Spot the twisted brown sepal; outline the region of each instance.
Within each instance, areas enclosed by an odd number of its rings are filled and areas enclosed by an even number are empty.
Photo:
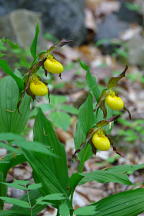
[[[116,87],[120,79],[121,80],[124,76],[125,78],[125,75],[128,69],[128,67],[126,64],[125,68],[121,74],[117,77],[112,77],[109,81],[107,86],[109,90],[110,89]]]
[[[50,104],[50,92],[48,90],[48,98]]]
[[[32,65],[28,71],[28,78],[33,74],[37,72],[42,65],[43,67],[43,64],[46,58],[42,59],[36,63]]]
[[[130,121],[132,118],[132,116],[128,108],[124,107],[124,111],[128,111],[127,112],[129,116]]]
[[[126,156],[122,153],[123,152],[118,151],[116,147],[112,145],[113,150],[114,152],[122,157]]]
[[[46,78],[48,74],[47,70],[44,70],[45,74]]]
[[[107,95],[107,89],[104,89],[101,94],[98,102],[96,106],[96,111],[97,113],[99,109],[99,107],[102,111],[105,119],[107,115],[107,110],[105,104],[105,98]]]
[[[17,104],[17,109],[19,114],[21,114],[20,110],[20,106],[22,101],[23,96],[21,95],[19,100]]]
[[[79,153],[82,149],[86,147],[87,143],[86,141],[85,143],[83,143],[81,144],[79,149],[76,150],[72,156],[72,160],[76,158],[77,153]]]
[[[121,116],[119,115],[115,115],[117,116],[113,116],[107,120],[103,120],[98,122],[96,125],[97,128],[103,127],[107,125],[111,122],[112,122],[116,120]]]
[[[28,74],[25,78],[25,86],[24,90],[20,93],[20,97],[18,102],[17,105],[18,112],[20,113],[20,106],[22,102],[22,100],[26,92],[29,96],[31,96],[32,99],[35,100],[35,97],[31,92],[29,88],[29,85],[30,81],[29,83],[30,74]]]
[[[60,72],[59,77],[62,81],[62,74]]]
[[[96,154],[97,150],[92,143],[93,142],[90,142],[93,154],[97,155]]]
[[[72,40],[68,40],[62,39],[62,40],[56,43],[50,47],[47,51],[47,53],[49,53],[56,49],[64,46],[65,45],[70,43],[71,41],[72,43]]]
[[[20,106],[22,102],[23,96],[24,98],[25,93],[27,90],[28,86],[26,85],[24,89],[20,94],[20,96],[19,100],[17,104],[17,109],[20,114],[21,114],[20,111]]]
[[[117,149],[114,145],[113,142],[112,138],[110,137],[112,136],[107,135],[108,139],[109,138],[112,148],[114,152],[122,157],[126,156],[121,152],[118,150]]]

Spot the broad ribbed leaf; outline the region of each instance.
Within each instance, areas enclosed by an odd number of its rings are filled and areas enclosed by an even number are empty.
[[[68,205],[66,201],[64,201],[59,207],[59,214],[63,216],[69,216],[70,214],[70,210]]]
[[[12,153],[7,155],[6,154],[5,158],[1,159],[0,162],[0,182],[5,182],[6,180],[7,173],[10,168],[25,161],[25,159],[23,155],[18,154],[18,156],[15,152],[14,154]],[[7,186],[0,183],[0,196],[6,196],[7,188]],[[1,210],[3,206],[3,202],[1,199],[0,201],[0,208]]]
[[[15,141],[15,144],[21,148],[25,149],[26,150],[36,152],[41,153],[52,156],[56,158],[56,157],[60,157],[58,156],[52,152],[52,150],[44,145],[38,142],[32,142],[24,141],[18,140],[20,141]]]
[[[115,166],[111,168],[108,168],[107,171],[109,171],[112,172],[110,171],[117,173],[132,173],[137,170],[142,169],[144,169],[144,164],[139,164],[137,165],[123,165]]]
[[[14,205],[11,210],[7,211],[7,210],[0,211],[0,216],[31,216],[30,209],[28,208],[24,208]],[[32,206],[34,206],[35,205],[36,199],[39,199],[37,198],[41,197],[41,192],[40,194],[39,190],[33,190],[35,191],[31,191],[29,192],[29,196]],[[33,215],[37,215],[40,211],[46,207],[46,205],[36,205],[37,206],[33,207]],[[27,194],[25,195],[21,198],[21,200],[26,201],[27,201]]]
[[[7,145],[4,143],[0,143],[0,148],[4,148],[11,152],[20,153],[20,150],[14,147]]]
[[[54,158],[50,156],[46,156],[43,154],[29,152],[25,150],[24,149],[25,156],[33,168],[34,172],[36,173],[35,178],[37,182],[42,183],[43,188],[42,188],[44,193],[46,194],[51,193],[67,193],[67,188],[69,179],[68,176],[68,172],[66,160],[66,156],[65,152],[64,147],[59,141],[55,134],[55,133],[50,122],[44,115],[40,109],[37,116],[34,127],[34,140],[35,140],[42,143],[46,146],[50,148],[54,154],[58,155],[58,157]]]
[[[53,193],[55,194],[50,194],[43,197],[40,197],[39,200],[38,198],[36,203],[39,204],[42,202],[40,201],[52,201],[65,200],[66,198],[63,194],[59,193]]]
[[[76,149],[78,149],[82,143],[86,141],[86,137],[89,130],[93,125],[95,121],[95,118],[93,112],[93,99],[91,93],[87,98],[86,100],[81,106],[79,110],[78,121],[76,130],[75,139],[75,143]],[[82,132],[82,138],[83,138],[82,140],[80,135]]]
[[[2,182],[2,184],[7,186],[10,187],[15,188],[21,190],[27,190],[27,188],[21,185],[19,185],[15,183],[10,183]]]
[[[19,90],[17,85],[15,81],[10,77],[6,77],[0,80],[0,111],[1,109],[0,116],[0,123],[1,121],[0,128],[0,132],[9,132],[20,133],[24,128],[29,116],[30,110],[30,97],[26,95],[23,99],[20,108],[20,114],[17,109],[17,105],[19,97]]]
[[[131,190],[123,192],[113,195],[107,197],[89,206],[80,208],[74,211],[77,216],[111,216],[136,216],[139,214],[144,212],[144,189],[140,188],[142,189]],[[92,209],[90,208],[91,206],[92,208]],[[94,209],[95,206],[95,211]]]
[[[37,215],[40,211],[46,207],[46,205],[35,205],[37,199],[41,197],[42,196],[39,190],[34,190],[29,192],[29,196],[31,203],[32,206],[34,206],[33,209],[33,215]],[[25,213],[22,215],[26,216],[29,216],[30,214],[30,212],[28,208],[26,209],[22,208],[18,206],[14,205],[12,209],[10,210],[18,212],[22,211],[20,212]],[[27,194],[26,194],[20,199],[26,201],[27,201]],[[21,216],[21,214],[16,213],[15,216]],[[1,213],[0,215],[1,216]]]
[[[74,136],[75,144],[76,149],[79,149],[82,144],[85,143],[86,143],[86,139],[88,131],[90,130],[93,125],[95,121],[95,117],[93,111],[93,98],[91,94],[90,93],[86,100],[81,106],[79,110],[78,121],[76,129],[75,138]],[[79,170],[82,170],[83,165],[86,160],[92,155],[91,148],[90,144],[89,146],[88,144],[78,155],[78,156],[80,160],[80,165]]]
[[[95,117],[93,113],[93,98],[91,94],[88,95],[90,96],[88,96],[86,101],[82,104],[79,110],[79,116],[78,114],[79,120],[81,124],[82,129],[86,136],[87,134],[87,133],[91,128],[95,122]]]
[[[70,183],[71,193],[73,193],[77,185],[78,185],[82,178],[84,178],[84,176],[79,173],[73,173],[71,177],[70,178]]]
[[[28,190],[35,190],[41,188],[41,184],[40,183],[38,184],[33,184],[28,186]]]
[[[21,209],[19,210],[4,210],[0,211],[0,216],[30,216],[30,212],[29,212],[26,210]]]
[[[23,140],[25,139],[21,136],[17,134],[11,133],[0,133],[0,140],[5,140],[9,141],[16,140]]]
[[[14,204],[23,208],[30,208],[29,203],[25,201],[16,199],[15,198],[5,197],[0,197],[0,199],[5,201],[7,203]]]
[[[7,188],[6,186],[0,183],[0,196],[6,196]],[[0,182],[6,181],[5,180],[5,173],[4,173],[0,171]],[[4,201],[2,200],[0,200],[0,209],[3,209]],[[1,164],[0,163],[0,165],[1,165]]]
[[[95,206],[84,206],[86,207],[78,208],[76,211],[75,209],[75,213],[78,215],[76,216],[82,216],[83,215],[88,216],[95,215],[96,211],[96,210]]]
[[[66,131],[70,125],[71,123],[71,118],[67,113],[60,111],[55,111],[57,112],[52,112],[50,116],[50,119],[56,127],[61,128]]]
[[[99,87],[98,89],[98,84],[95,77],[91,74],[89,70],[87,70],[86,77],[86,78],[89,88],[95,97],[96,101],[98,101],[100,94]]]
[[[86,174],[81,173],[84,177],[80,182],[79,184],[83,184],[87,182],[94,181],[96,181],[102,183],[113,182],[127,185],[131,185],[132,184],[128,178],[129,177],[125,174],[113,172],[112,171],[110,172],[102,170],[96,170],[96,171],[88,173],[84,173]]]
[[[36,54],[37,48],[37,43],[39,32],[39,26],[37,23],[35,31],[35,35],[30,48],[31,54],[33,57],[35,61],[37,54],[37,52]]]
[[[80,64],[82,68],[86,71],[86,80],[90,90],[95,97],[96,101],[98,101],[100,94],[99,87],[98,89],[98,84],[95,77],[91,74],[90,69],[88,65],[86,65],[86,63],[81,61]]]
[[[20,90],[23,90],[24,86],[24,82],[21,78],[14,74],[10,67],[9,66],[6,60],[2,60],[1,58],[0,63],[0,67],[3,71],[11,76],[16,82]],[[7,87],[9,90],[11,89],[7,86]],[[3,90],[4,92],[4,89]]]
[[[0,133],[0,140],[9,140],[14,141],[10,143],[13,144],[13,143],[21,148],[31,151],[38,152],[50,155],[56,157],[58,157],[50,150],[51,149],[42,144],[38,142],[33,142],[27,141],[22,137],[16,134],[10,133]],[[5,147],[10,146],[6,144],[6,143],[2,145]],[[20,149],[18,149],[18,153],[21,153]],[[14,149],[11,146],[12,150]]]

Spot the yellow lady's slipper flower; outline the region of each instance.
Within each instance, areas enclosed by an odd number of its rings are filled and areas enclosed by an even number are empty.
[[[123,109],[124,107],[124,102],[121,97],[116,96],[114,91],[111,91],[110,94],[107,95],[105,99],[106,104],[113,110],[115,110],[119,111]]]
[[[58,61],[51,55],[45,60],[44,65],[44,67],[46,71],[52,73],[61,74],[64,70],[63,65]]]
[[[47,94],[48,94],[48,88],[44,83],[39,80],[34,80],[36,81],[31,81],[30,83],[30,87],[29,85],[31,93],[36,96],[43,96]]]
[[[92,137],[92,142],[96,149],[103,151],[106,151],[110,149],[110,142],[107,136],[106,137],[102,129],[98,129],[94,134]]]

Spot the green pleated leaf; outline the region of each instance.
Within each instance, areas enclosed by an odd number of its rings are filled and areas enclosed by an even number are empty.
[[[80,182],[79,184],[83,184],[87,182],[94,181],[101,182],[99,183],[104,183],[113,182],[127,185],[131,185],[132,184],[128,178],[129,177],[125,174],[113,172],[112,171],[110,172],[102,170],[96,170],[96,171],[88,173],[82,174],[82,173],[80,174],[84,176],[84,177]]]
[[[20,150],[8,145],[4,143],[0,143],[0,148],[4,148],[11,152],[20,153]]]
[[[0,196],[6,196],[7,190],[7,186],[0,183]],[[5,178],[5,174],[3,171],[2,173],[0,169],[0,182],[6,181],[5,180],[6,176]],[[0,200],[0,209],[3,209],[4,201],[2,200]],[[2,165],[4,164],[0,164],[0,166]]]
[[[59,108],[62,110],[71,114],[77,115],[78,113],[78,109],[74,107],[71,105],[61,104],[63,105]]]
[[[1,184],[5,185],[9,187],[15,188],[21,190],[27,190],[26,187],[23,186],[15,183],[8,183],[2,182]]]
[[[52,152],[51,149],[42,144],[38,142],[35,142],[21,141],[20,140],[18,141],[13,142],[18,146],[26,150],[36,152],[41,153],[55,157],[57,157],[57,155]]]
[[[9,141],[16,140],[23,140],[25,139],[21,136],[17,134],[11,133],[0,133],[0,140],[5,140]]]
[[[0,160],[1,163],[0,168],[0,172],[4,173],[4,177],[5,176],[8,170],[9,169],[13,167],[26,161],[25,157],[23,156],[25,155],[13,153],[9,153],[11,154],[7,154],[4,158]]]
[[[5,197],[0,197],[0,199],[5,201],[7,203],[14,204],[23,208],[30,208],[29,203],[25,201],[16,199],[15,198]]]
[[[100,94],[99,87],[98,89],[98,84],[95,77],[91,74],[90,69],[88,65],[86,65],[86,63],[81,61],[80,64],[82,68],[86,71],[86,80],[89,88],[91,92],[94,96],[96,100],[97,101],[98,101]]]
[[[0,182],[5,182],[6,181],[6,177],[9,169],[14,166],[18,164],[23,163],[25,160],[24,156],[19,154],[18,155],[15,153],[10,153],[12,154],[7,154],[4,158],[0,160]],[[2,184],[3,183],[0,183],[0,196],[4,197],[5,195],[6,197],[7,190],[7,186]],[[3,205],[3,200],[0,200],[0,209],[2,209]]]
[[[35,203],[40,204],[44,202],[42,201],[46,202],[44,201],[48,201],[49,204],[49,201],[55,201],[64,200],[67,198],[61,193],[56,193],[54,194],[50,194],[43,197],[39,197],[41,198],[37,199],[37,202]]]
[[[87,98],[85,102],[81,105],[80,110],[79,108],[78,121],[76,131],[75,138],[74,136],[76,149],[78,149],[82,143],[83,142],[85,141],[87,134],[89,130],[93,125],[95,121],[95,117],[93,111],[93,99],[91,93]],[[80,134],[82,133],[82,136],[83,140],[81,140]]]
[[[95,97],[97,102],[98,101],[100,94],[100,90],[99,92],[97,81],[96,83],[96,78],[93,76],[92,75],[89,70],[88,72],[87,70],[86,78],[88,85],[91,91]]]
[[[75,211],[76,216],[111,216],[109,215],[116,216],[136,216],[144,212],[144,189],[140,188],[142,189],[139,189],[131,190],[115,194],[115,195],[108,196],[108,197],[101,200],[89,206],[85,207],[79,208],[76,210]],[[92,206],[92,210],[91,208]]]
[[[29,192],[29,197],[31,204],[33,207],[33,215],[37,215],[40,211],[46,207],[46,203],[45,205],[42,205],[36,204],[36,200],[42,196],[39,190],[33,190]],[[30,209],[28,208],[22,208],[18,206],[14,205],[11,210],[12,211],[18,212],[14,215],[19,216],[21,216],[21,214],[19,214],[17,213],[21,211],[23,213],[22,215],[27,216],[31,216],[30,211]],[[26,194],[20,198],[22,199],[20,200],[27,201],[27,194]],[[0,215],[1,216],[1,213]]]
[[[28,186],[28,190],[35,190],[41,188],[42,185],[40,183],[38,184],[32,184]]]
[[[79,173],[73,173],[71,177],[70,178],[70,184],[71,192],[73,193],[77,185],[78,185],[82,178],[84,178],[84,176]]]
[[[1,109],[0,116],[0,123],[1,121],[0,128],[0,132],[11,132],[18,133],[22,132],[27,122],[29,116],[30,110],[30,97],[26,95],[23,99],[20,108],[20,114],[17,109],[17,105],[19,97],[19,90],[17,85],[15,81],[10,77],[6,77],[0,80],[0,111]]]
[[[23,209],[25,208],[18,210],[4,210],[0,211],[0,216],[30,216],[30,212],[26,211],[28,210],[24,211]]]
[[[16,82],[20,90],[23,90],[24,88],[24,82],[21,78],[14,74],[10,67],[9,66],[6,60],[2,60],[1,58],[0,63],[0,67],[3,71],[4,72],[11,76]],[[7,86],[9,90],[11,89]]]
[[[78,216],[82,216],[83,215],[88,216],[97,214],[96,213],[96,207],[94,206],[84,206],[86,207],[78,208],[79,209],[75,210],[75,214]]]
[[[70,214],[70,210],[68,205],[66,201],[64,201],[59,207],[59,212],[61,216],[69,216]]]
[[[54,123],[53,124],[59,128],[61,128],[66,131],[70,125],[71,121],[71,117],[66,113],[61,111],[57,112],[59,111],[55,112],[52,112],[50,116],[50,120]]]
[[[107,171],[109,171],[112,172],[110,171],[117,173],[126,173],[130,174],[136,171],[136,170],[143,169],[144,169],[144,164],[139,164],[137,165],[123,165],[115,166],[111,168],[108,168]]]
[[[36,183],[41,183],[42,185],[42,186],[41,190],[44,195],[46,194],[53,193],[66,193],[66,191],[62,186],[59,180],[55,174],[53,170],[50,166],[49,160],[50,162],[51,158],[52,157],[41,153],[29,151],[25,149],[23,149],[23,153],[25,157],[31,166],[33,170],[34,174],[34,178]]]
[[[34,177],[37,183],[42,183],[42,190],[44,194],[53,193],[67,193],[67,188],[69,179],[68,176],[68,172],[66,160],[66,156],[65,152],[64,147],[59,141],[55,134],[55,133],[50,122],[44,115],[40,109],[39,111],[35,121],[34,130],[34,140],[42,143],[44,146],[49,148],[54,154],[58,155],[58,157],[56,158],[43,154],[32,152],[25,149],[23,149],[25,157],[26,157],[28,161],[31,165],[33,169],[35,174]]]
[[[93,98],[91,94],[90,93],[86,100],[81,106],[79,110],[78,120],[79,120],[83,131],[85,134],[86,136],[88,132],[91,128],[95,122],[95,117],[93,111]]]
[[[75,136],[74,138],[75,142],[75,148],[77,149],[81,148],[81,145],[85,143],[86,143],[86,139],[88,131],[91,129],[95,122],[95,117],[93,111],[93,98],[91,94],[90,93],[86,100],[81,106],[79,110],[78,119]],[[86,147],[82,149],[78,155],[78,156],[80,160],[80,166],[79,171],[82,170],[83,165],[86,160],[92,155],[91,147],[92,146],[88,145]]]
[[[30,48],[31,54],[35,61],[37,55],[36,50],[37,52],[37,44],[39,32],[39,26],[37,23],[35,31],[35,35]]]
[[[79,119],[76,126],[76,130],[74,136],[75,149],[79,149],[82,143],[84,143],[86,139],[86,134],[85,134],[81,125],[81,123],[80,119]]]

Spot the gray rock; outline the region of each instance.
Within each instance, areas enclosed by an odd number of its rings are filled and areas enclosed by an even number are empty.
[[[129,6],[130,2],[127,0],[123,1],[122,0],[121,6],[118,12],[117,13],[118,18],[123,21],[126,22],[133,24],[136,24],[134,23],[141,25],[143,25],[143,18],[140,14],[138,10],[133,10],[129,8]]]
[[[97,40],[107,39],[109,40],[114,39],[118,39],[123,32],[126,31],[129,25],[127,23],[123,22],[120,20],[119,19],[116,14],[109,14],[111,15],[107,15],[104,19],[103,22],[100,23],[97,27],[97,34],[96,36]]]
[[[25,7],[32,10],[41,12],[42,14],[42,19],[44,26],[45,30],[60,39],[70,39],[74,41],[74,44],[80,44],[85,40],[86,32],[84,22],[84,1],[82,0],[72,0],[74,1],[68,0],[57,0],[59,1],[51,0],[40,0],[38,1],[27,1],[27,4],[23,5]]]
[[[0,15],[8,12],[17,8],[25,8],[33,11],[40,12],[42,15],[42,20],[44,27],[45,31],[50,33],[60,39],[64,38],[67,39],[72,39],[74,42],[74,44],[80,44],[85,40],[86,36],[86,30],[84,22],[84,0],[57,0],[59,1],[53,0],[39,0],[35,1],[31,0],[0,0]]]
[[[119,47],[119,45],[113,44],[113,41],[116,39],[120,39],[121,34],[127,30],[129,26],[129,24],[120,20],[119,19],[116,14],[109,14],[111,15],[107,15],[102,22],[97,25],[96,40],[96,41],[101,40],[103,41],[102,45],[100,47],[102,50],[104,54],[109,54],[113,53],[114,49]]]
[[[139,13],[143,15],[144,17],[144,1],[142,0],[137,0],[136,2],[140,9],[139,8]]]
[[[25,194],[25,191],[20,190],[15,188],[11,188],[10,190],[9,188],[9,192],[11,196],[11,197],[15,198],[19,198]]]
[[[129,63],[135,65],[137,65],[141,67],[144,67],[144,37],[140,36],[142,35],[137,35],[137,36],[133,38],[127,42],[128,58]]]
[[[32,40],[34,36],[35,31],[35,27],[38,22],[41,27],[40,16],[38,13],[33,12],[23,9],[20,10],[17,10],[7,15],[1,17],[0,20],[0,37],[5,37],[13,40],[17,42],[18,42],[19,45],[23,47],[28,47],[31,43]]]
[[[11,1],[5,0],[7,1],[3,0],[0,0],[0,14],[1,16],[6,14],[13,10],[17,7],[16,4],[16,2],[15,1]]]

